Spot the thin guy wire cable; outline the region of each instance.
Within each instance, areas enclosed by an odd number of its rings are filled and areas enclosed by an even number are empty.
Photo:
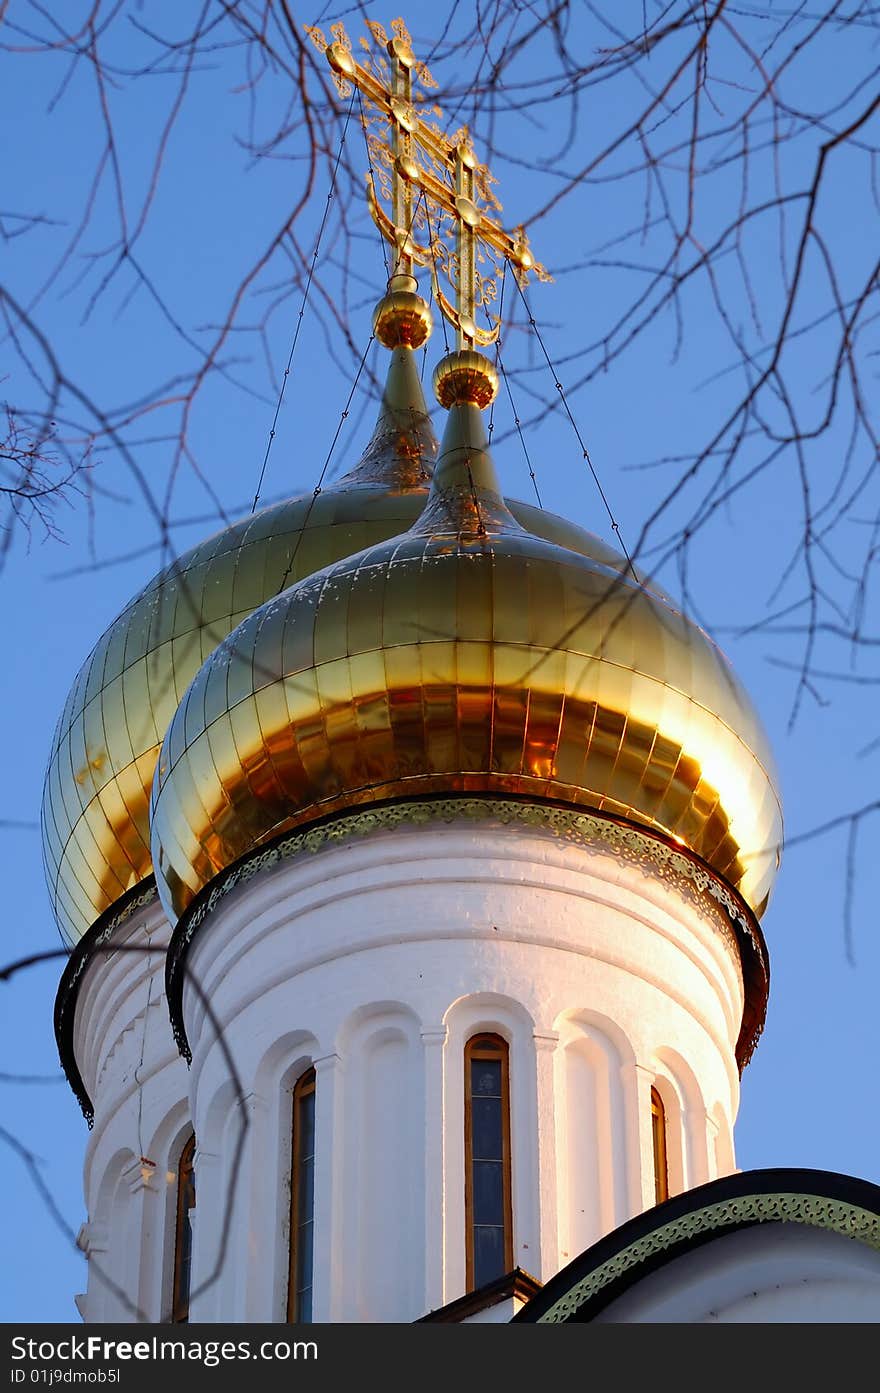
[[[633,563],[622,536],[620,526],[616,520],[589,453],[567,401],[563,387],[548,353],[542,337],[523,290],[517,280],[517,286],[532,328],[540,346],[566,413],[582,451],[582,455],[588,466],[610,521],[612,530],[616,535],[619,545],[634,579],[639,583]]]
[[[336,483],[342,477],[348,463],[347,452],[357,447],[363,422],[372,404],[372,399],[368,389],[363,393],[361,405],[358,412],[352,414],[352,426],[350,435],[328,472],[327,479],[328,485]]]
[[[359,104],[361,125],[368,164],[368,175],[374,199],[376,197],[376,183],[368,135],[366,118],[362,96],[359,88],[355,87]],[[386,275],[386,280],[390,280],[391,274],[388,258],[386,241],[377,225],[376,230],[381,246]]]
[[[419,190],[419,197],[412,208],[409,225],[407,229],[407,234],[410,238],[417,223],[420,203],[424,203],[425,223],[430,235],[429,211],[424,188]],[[409,408],[413,442],[418,442],[418,434],[415,408],[411,404]],[[426,364],[429,335],[426,337],[422,352],[422,360],[420,374],[420,382],[423,383]],[[433,281],[431,278],[428,302],[429,315],[434,296]],[[412,269],[413,276],[415,279],[415,262]]]
[[[424,377],[426,365],[429,338],[426,338],[422,351],[422,360],[420,374],[420,382],[424,383]],[[428,303],[429,313],[434,300],[434,294],[433,279],[431,279]]]
[[[323,482],[344,423],[348,417],[351,404],[364,368],[371,347],[375,339],[375,335],[371,333],[360,362],[345,405],[342,412],[316,485],[310,500],[289,561],[276,594],[281,593],[287,586],[290,574],[301,542],[307,528],[311,512],[318,497],[321,493]]]
[[[251,514],[255,512],[264,480],[270,452],[276,433],[277,424],[306,306],[315,269],[320,245],[327,221],[331,202],[334,196],[337,175],[357,90],[355,87],[348,109],[337,154],[332,173],[330,186],[325,205],[308,274],[287,363],[285,368],[256,491],[251,508]]]
[[[516,429],[523,448],[528,470],[532,483],[539,507],[543,510],[544,506],[542,501],[536,476],[515,405],[509,379],[505,369],[501,355],[502,340],[500,334],[496,344],[496,366],[505,385]],[[499,322],[502,314],[505,284],[508,265],[508,260],[505,258],[501,292],[499,303]],[[489,435],[490,443],[494,422],[494,401],[490,416]]]
[[[147,1033],[149,1028],[154,976],[152,969],[152,942],[147,946],[147,961],[148,983],[139,1061],[134,1072],[134,1080],[138,1090],[137,1131],[138,1153],[141,1164],[150,1163],[149,1158],[145,1154],[145,1148],[143,1138],[143,1099],[144,1091],[141,1079],[139,1075],[144,1066]]]
[[[419,197],[411,208],[409,223],[406,229],[407,238],[412,238],[413,231],[416,226],[420,203],[424,203],[426,228],[430,231],[429,213],[424,187],[419,192]],[[411,403],[409,411],[414,444],[418,439],[416,416],[415,411]],[[419,381],[423,381],[426,361],[428,342],[426,338],[422,356],[422,365]],[[403,249],[398,246],[398,258],[395,264],[395,274],[397,274]],[[429,311],[433,295],[433,280],[428,303]],[[415,263],[411,269],[411,273],[415,280]]]
[[[360,89],[356,89],[360,106],[361,122],[368,164],[368,174],[374,198],[376,198],[376,182],[368,136],[366,118]],[[377,225],[377,233],[381,244],[386,273],[386,277],[389,282],[392,276],[398,274],[403,250],[402,246],[398,246],[393,272],[389,263],[387,242]],[[418,199],[411,212],[409,224],[406,229],[407,235],[411,237],[418,213],[419,202],[425,199],[425,189],[420,189]],[[427,206],[425,202],[426,212],[427,218]]]
[[[474,478],[471,466],[471,457],[467,456],[464,462],[468,477],[472,500],[478,523],[477,531],[477,535],[481,537],[486,537],[486,530],[479,496],[477,492]]]
[[[502,273],[502,281],[499,302],[498,319],[499,333],[495,343],[495,367],[500,368],[501,329],[503,322],[503,307],[506,282],[507,262],[506,257]],[[497,396],[491,402],[487,435],[489,444],[491,444],[494,427],[495,408]],[[487,307],[484,305],[487,321],[491,324]]]
[[[428,220],[428,235],[432,261],[432,290],[433,292],[434,278],[438,276],[437,269],[437,255],[435,239],[430,224],[430,217]],[[444,341],[444,349],[447,356],[450,353],[446,321],[445,317],[441,311],[440,318]]]
[[[523,448],[528,470],[536,497],[539,508],[544,509],[536,475],[522,429],[521,421],[518,416],[513,397],[509,379],[500,355],[500,344],[499,342],[498,364],[501,376],[504,382],[517,432]]]
[[[409,224],[405,231],[410,238],[417,221],[420,202],[424,201],[426,222],[428,222],[428,211],[424,189],[420,189],[417,201],[411,210]],[[375,182],[367,135],[363,105],[361,100],[361,116],[369,167],[369,175],[375,198]],[[390,286],[391,274],[387,253],[387,243],[377,226],[377,230],[382,250],[387,282]],[[424,380],[428,341],[426,338],[422,356],[422,363],[420,375],[420,381]],[[415,434],[415,411],[410,407],[411,422]],[[433,299],[433,282],[432,282],[428,304],[429,308]],[[401,252],[399,248],[398,257],[393,273],[397,273]]]

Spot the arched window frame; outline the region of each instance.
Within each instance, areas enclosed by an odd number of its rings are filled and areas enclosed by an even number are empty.
[[[191,1133],[182,1148],[178,1161],[174,1237],[174,1258],[172,1284],[171,1319],[175,1323],[187,1323],[189,1319],[192,1255],[192,1228],[191,1215],[196,1205],[196,1193],[194,1163],[195,1147],[195,1135]]]
[[[651,1096],[652,1149],[654,1168],[655,1194],[655,1203],[660,1204],[669,1197],[669,1173],[667,1149],[667,1124],[666,1111],[661,1095],[656,1087],[651,1087]]]
[[[314,1209],[315,1111],[316,1075],[314,1067],[310,1067],[299,1078],[292,1089],[290,1196],[290,1231],[287,1318],[288,1323],[310,1323],[312,1318],[312,1292],[314,1249]],[[303,1154],[301,1147],[308,1109],[310,1113],[311,1153]],[[308,1272],[308,1284],[302,1281]]]
[[[503,1272],[513,1269],[513,1245],[510,1104],[510,1067],[508,1042],[500,1035],[486,1032],[474,1035],[466,1043],[464,1052],[465,1136],[465,1214],[466,1236],[466,1278],[468,1290],[474,1290],[478,1280],[475,1252],[474,1161],[481,1159],[474,1156],[473,1118],[473,1063],[482,1059],[498,1060],[500,1064],[502,1213],[504,1260]],[[492,1278],[480,1277],[479,1286]]]

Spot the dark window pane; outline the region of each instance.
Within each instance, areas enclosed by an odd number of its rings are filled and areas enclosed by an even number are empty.
[[[313,1271],[313,1223],[308,1223],[298,1228],[296,1238],[297,1267],[296,1276],[296,1285],[298,1290],[311,1287]]]
[[[196,1203],[195,1192],[195,1182],[194,1171],[191,1166],[180,1175],[184,1185],[183,1206],[187,1212],[194,1208]]]
[[[177,1211],[175,1234],[175,1257],[172,1294],[172,1319],[176,1322],[186,1322],[189,1318],[189,1306],[192,1254],[192,1230],[191,1215],[196,1203],[195,1180],[193,1165],[195,1139],[191,1136],[181,1152],[178,1171]]]
[[[297,1120],[297,1145],[298,1159],[303,1160],[313,1156],[314,1148],[315,1093],[312,1092],[303,1096],[299,1102]]]
[[[501,1060],[496,1060],[472,1059],[471,1089],[474,1096],[479,1095],[501,1097]]]
[[[473,1156],[478,1159],[500,1160],[502,1155],[502,1115],[500,1098],[480,1096],[473,1099],[472,1106],[472,1136]]]
[[[311,1221],[313,1217],[314,1197],[314,1162],[310,1160],[299,1168],[297,1179],[297,1225]]]
[[[183,1217],[180,1235],[178,1294],[178,1317],[181,1321],[188,1320],[188,1314],[191,1280],[192,1246],[192,1224],[188,1212]]]
[[[314,1242],[315,1126],[315,1100],[314,1075],[310,1070],[311,1078],[306,1074],[295,1089],[293,1126],[294,1154],[291,1180],[293,1205],[291,1238],[293,1266],[290,1276],[289,1314],[295,1321],[306,1323],[312,1320],[312,1297]]]
[[[505,1274],[504,1238],[503,1229],[499,1227],[474,1226],[474,1284],[476,1288]]]
[[[474,1036],[468,1046],[466,1139],[468,1144],[467,1167],[467,1198],[470,1222],[468,1248],[468,1275],[473,1290],[504,1274],[510,1264],[509,1203],[509,1176],[507,1096],[508,1070],[508,1051],[503,1041],[487,1036]]]
[[[475,1224],[503,1225],[504,1211],[503,1198],[503,1170],[501,1161],[485,1161],[475,1160],[473,1166],[473,1219]]]

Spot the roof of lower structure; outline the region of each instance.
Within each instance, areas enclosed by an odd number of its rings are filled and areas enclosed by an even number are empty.
[[[642,1280],[682,1256],[720,1237],[759,1225],[793,1225],[820,1230],[853,1239],[880,1254],[880,1187],[867,1181],[837,1173],[797,1168],[772,1168],[734,1174],[687,1191],[633,1218],[589,1248],[552,1278],[513,1319],[521,1323],[585,1322],[593,1319]]]

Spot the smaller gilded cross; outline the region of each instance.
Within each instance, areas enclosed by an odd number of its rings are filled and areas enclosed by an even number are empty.
[[[410,37],[401,20],[394,20],[391,40],[379,24],[367,24],[382,52],[378,72],[356,61],[343,25],[332,26],[333,42],[327,44],[320,29],[311,26],[306,32],[326,55],[342,95],[348,95],[351,83],[365,96],[389,134],[383,141],[373,133],[367,137],[383,168],[383,180],[391,211],[388,216],[377,197],[374,181],[368,176],[368,206],[381,233],[396,249],[395,273],[411,274],[414,264],[431,267],[438,307],[456,331],[459,350],[488,345],[498,337],[501,322],[493,320],[488,307],[498,294],[494,275],[482,276],[477,264],[488,256],[494,273],[508,263],[522,284],[530,272],[543,280],[550,279],[543,267],[535,262],[522,227],[510,236],[486,209],[501,207],[491,190],[492,177],[476,158],[467,128],[460,129],[450,141],[435,123],[421,117],[414,102],[413,73],[425,88],[437,86],[427,69],[413,54]],[[429,233],[427,246],[417,239],[416,229],[427,224]],[[439,280],[442,272],[454,290],[454,300],[445,293]],[[492,327],[478,327],[475,316],[482,308]],[[454,250],[444,241],[448,232],[454,232]]]

